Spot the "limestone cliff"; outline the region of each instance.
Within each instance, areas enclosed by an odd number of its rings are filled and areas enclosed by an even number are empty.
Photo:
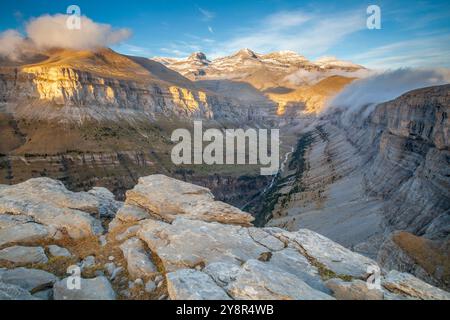
[[[15,67],[3,67],[0,71],[0,100],[3,110],[25,118],[81,122],[93,119],[99,120],[123,118],[153,118],[155,114],[174,115],[181,117],[210,119],[229,118],[238,115],[245,120],[253,111],[237,104],[231,100],[197,88],[191,81],[157,63],[143,58],[123,56],[108,49],[103,49],[96,52],[57,50],[48,53],[47,58],[37,63],[20,65]]]
[[[321,233],[342,244],[374,257],[383,242],[392,231],[403,230],[420,237],[439,242],[443,247],[449,239],[450,218],[449,139],[450,85],[445,85],[412,91],[394,100],[378,105],[369,116],[365,109],[351,115],[338,113],[326,116],[305,129],[289,164],[276,183],[266,196],[269,211],[262,214],[272,216],[269,225],[295,230],[306,227]],[[438,278],[441,286],[448,287],[448,278],[442,278],[446,271],[434,275],[434,270],[426,277]],[[384,250],[383,261],[388,261],[389,250]],[[448,268],[448,262],[439,264]],[[413,256],[410,260],[420,264]]]

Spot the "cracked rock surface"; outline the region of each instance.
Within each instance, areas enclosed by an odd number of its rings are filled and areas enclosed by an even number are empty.
[[[45,178],[33,179],[14,186],[0,186],[0,299],[71,299],[75,300],[94,299],[281,299],[285,300],[348,299],[450,299],[448,293],[422,281],[410,274],[381,269],[379,291],[371,291],[366,287],[373,268],[379,268],[375,261],[344,247],[315,232],[305,229],[290,231],[278,228],[257,228],[250,225],[253,219],[249,214],[231,206],[215,200],[208,189],[172,179],[161,175],[139,178],[139,183],[130,191],[124,204],[113,199],[108,191],[101,188],[77,193],[66,190],[62,183]],[[74,275],[79,277],[79,289],[70,290]]]

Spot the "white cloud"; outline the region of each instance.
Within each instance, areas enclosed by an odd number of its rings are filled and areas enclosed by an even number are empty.
[[[261,53],[284,50],[293,50],[307,56],[317,56],[325,53],[336,44],[342,41],[345,37],[366,27],[365,21],[366,17],[364,11],[358,10],[329,15],[313,13],[303,13],[302,11],[286,12],[279,12],[271,15],[262,20],[261,23],[249,29],[238,32],[239,36],[232,38],[223,45],[215,50],[211,55],[216,56],[227,54],[246,47]]]
[[[62,48],[78,50],[88,49],[92,49],[100,47],[106,47],[120,42],[129,37],[131,33],[128,29],[113,29],[110,25],[106,24],[97,23],[84,16],[81,17],[81,29],[77,30],[68,29],[66,25],[67,15],[58,14],[56,15],[44,15],[27,22],[25,27],[26,33],[26,38],[14,30],[8,30],[0,34],[0,55],[8,57],[12,59],[17,59],[25,50],[29,50],[33,47],[39,50],[53,48]]]
[[[350,57],[352,61],[357,62],[366,66],[380,68],[420,67],[429,67],[433,66],[450,67],[450,62],[448,58],[450,55],[450,35],[439,36],[432,36],[403,41],[381,46],[368,50],[364,53],[355,55]]]
[[[35,44],[39,48],[44,49],[58,47],[72,49],[91,49],[101,47],[106,47],[121,42],[130,36],[131,32],[127,29],[113,29],[110,25],[106,24],[97,23],[84,16],[81,17],[81,29],[77,30],[71,30],[66,27],[67,15],[57,14],[52,16],[46,15],[34,19],[27,23],[26,28],[27,35]]]
[[[25,42],[24,38],[22,37],[20,33],[14,30],[6,30],[0,34],[0,57],[8,57],[13,60],[17,60],[22,53]]]
[[[450,69],[398,69],[378,73],[367,78],[355,81],[349,85],[329,103],[329,105],[325,112],[331,112],[337,109],[344,111],[342,119],[347,122],[356,114],[363,113],[364,116],[368,116],[379,103],[391,100],[409,91],[423,87],[439,85],[450,83]]]
[[[208,26],[208,31],[212,34],[214,34],[214,31],[212,27],[210,26]]]

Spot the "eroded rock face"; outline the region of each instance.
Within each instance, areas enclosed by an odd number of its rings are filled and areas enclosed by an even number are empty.
[[[276,202],[270,213],[262,212],[266,217],[272,215],[269,224],[293,231],[303,228],[312,230],[356,251],[375,259],[380,254],[387,265],[409,272],[442,288],[449,288],[442,276],[449,273],[442,269],[440,260],[433,266],[421,263],[419,267],[415,261],[418,256],[386,241],[392,231],[401,230],[426,240],[448,243],[450,227],[450,179],[449,171],[450,85],[444,85],[413,90],[391,101],[359,109],[350,115],[345,112],[330,114],[302,130],[302,135],[279,181],[271,190],[269,200]]]
[[[127,196],[126,203],[134,205],[145,209],[150,213],[159,216],[162,220],[170,222],[174,220],[177,215],[182,215],[186,218],[200,220],[245,225],[249,225],[253,219],[251,215],[240,210],[234,207],[219,201],[214,201],[214,197],[209,189],[184,182],[162,175],[154,175],[146,177],[140,178],[138,184],[131,190],[127,191]]]

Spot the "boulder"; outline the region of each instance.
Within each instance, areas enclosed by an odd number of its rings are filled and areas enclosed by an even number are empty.
[[[55,284],[53,290],[53,295],[55,300],[116,300],[116,295],[109,281],[105,277],[101,276],[91,279],[80,279],[80,289],[74,288],[73,289],[67,285],[68,278],[63,279]]]
[[[48,248],[50,254],[55,257],[70,257],[72,256],[70,252],[65,248],[55,245],[50,245],[46,248]]]
[[[22,265],[36,263],[47,263],[48,259],[43,248],[41,247],[31,247],[17,246],[13,246],[0,250],[0,260],[4,260],[16,264],[20,264]]]
[[[136,238],[130,238],[121,245],[120,248],[122,250],[124,257],[127,262],[127,268],[128,272],[132,278],[147,278],[153,275],[157,272],[157,268],[150,259],[148,254],[145,250],[144,243],[140,239]]]
[[[126,196],[126,204],[134,205],[145,209],[150,213],[159,217],[163,220],[170,222],[180,215],[186,218],[208,221],[214,221],[223,223],[245,225],[249,226],[254,219],[251,215],[223,202],[218,201],[214,201],[214,197],[209,189],[184,182],[158,174],[145,177],[139,178],[138,183],[132,190],[127,191]]]
[[[94,256],[88,256],[84,258],[79,265],[80,265],[81,270],[94,267],[96,264],[96,260]]]
[[[142,228],[138,233],[138,237],[147,243],[150,249],[157,254],[163,264],[166,271],[170,272],[182,268],[193,268],[199,265],[205,265],[215,262],[230,262],[239,265],[244,261],[252,258],[257,259],[260,255],[269,251],[266,247],[254,241],[246,228],[240,226],[206,222],[198,220],[193,220],[181,218],[177,218],[170,224],[164,222],[152,220],[147,220],[142,223]]]
[[[0,282],[1,282],[18,286],[32,293],[42,290],[53,285],[59,279],[54,275],[46,271],[35,269],[30,269],[21,267],[12,269],[0,271]]]
[[[172,300],[230,300],[230,298],[223,289],[216,284],[208,275],[200,271],[189,269],[182,269],[169,273],[166,276],[169,295]]]

